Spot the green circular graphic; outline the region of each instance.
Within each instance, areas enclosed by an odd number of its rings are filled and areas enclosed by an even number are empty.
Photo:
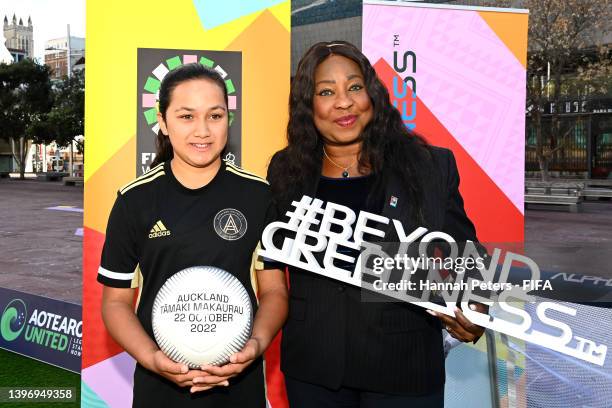
[[[141,107],[146,123],[156,137],[159,128],[157,122],[157,117],[159,98],[159,88],[161,85],[162,78],[153,70],[147,78],[143,88]],[[231,78],[222,66],[213,60],[198,54],[194,50],[194,55],[199,63],[219,73],[225,82],[227,91],[230,96],[236,93],[235,86]],[[156,69],[164,68],[165,73],[169,72],[185,64],[184,59],[188,55],[183,55],[183,61],[180,55],[177,55],[160,62]],[[234,120],[236,107],[229,109],[229,125],[231,126]],[[150,98],[153,94],[156,101],[155,108],[144,102],[145,98]]]
[[[25,326],[26,321],[27,309],[25,303],[20,299],[13,299],[4,309],[0,322],[0,335],[7,341],[13,341],[19,337]]]

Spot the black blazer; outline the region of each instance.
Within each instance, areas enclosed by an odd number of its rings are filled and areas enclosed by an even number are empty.
[[[342,386],[377,392],[407,394],[427,394],[440,391],[445,383],[444,358],[441,327],[438,319],[427,314],[424,309],[414,305],[396,302],[363,302],[360,289],[290,266],[289,271],[290,287],[289,316],[283,331],[282,341],[281,368],[286,375],[302,381],[336,389]],[[459,242],[476,239],[475,229],[465,212],[462,198],[458,190],[459,176],[454,157],[450,150],[432,147],[431,177],[423,197],[424,215],[428,229],[446,232]],[[407,233],[417,227],[414,221],[406,219],[408,201],[399,180],[393,176],[386,183],[383,216],[401,221]],[[394,229],[389,227],[384,241],[396,240]],[[397,207],[388,204],[392,196],[397,197]],[[279,152],[272,160],[271,167],[278,158]],[[317,178],[314,182],[312,197],[316,189]],[[281,208],[279,212],[283,215],[287,209]]]

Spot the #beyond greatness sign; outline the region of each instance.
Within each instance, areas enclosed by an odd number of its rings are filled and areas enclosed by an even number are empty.
[[[602,366],[606,360],[607,346],[574,334],[571,327],[555,316],[577,316],[578,309],[558,302],[541,301],[536,304],[536,317],[522,310],[520,303],[535,302],[536,298],[530,291],[551,288],[550,282],[541,280],[539,266],[527,256],[507,251],[495,248],[490,256],[475,242],[457,243],[449,234],[420,227],[407,232],[400,221],[364,211],[357,213],[345,206],[304,196],[301,200],[292,202],[293,209],[286,213],[288,220],[271,223],[264,229],[260,256],[287,264],[402,301],[453,317],[457,303],[466,317],[475,324]],[[450,270],[456,274],[452,282],[444,281],[443,277],[446,265],[441,268],[433,261],[431,266],[423,262],[442,241],[449,250]],[[519,285],[509,284],[511,269],[518,262],[530,270],[531,276]],[[493,316],[472,310],[468,306],[470,302],[499,306],[500,311]],[[392,226],[400,241],[389,246],[385,239],[387,226]],[[336,261],[355,265],[354,271],[338,267]],[[464,268],[469,262],[472,273],[467,274]],[[408,253],[417,249],[417,258]],[[400,262],[409,258],[411,262]]]

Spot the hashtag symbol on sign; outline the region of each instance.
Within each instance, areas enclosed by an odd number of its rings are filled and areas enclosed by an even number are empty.
[[[293,201],[292,206],[294,207],[293,211],[289,211],[285,214],[289,217],[288,225],[295,231],[302,230],[309,230],[311,225],[317,225],[321,222],[316,217],[320,214],[324,214],[323,201],[319,199],[314,199],[307,196],[303,196],[300,201]]]

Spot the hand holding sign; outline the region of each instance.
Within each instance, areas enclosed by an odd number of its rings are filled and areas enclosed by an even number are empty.
[[[449,334],[456,339],[462,342],[476,342],[481,337],[485,330],[485,328],[477,325],[468,320],[459,308],[455,308],[455,318],[447,315],[441,314],[428,310],[427,312],[436,317],[438,317]],[[482,305],[472,304],[470,308],[481,313],[486,313],[486,307]]]

